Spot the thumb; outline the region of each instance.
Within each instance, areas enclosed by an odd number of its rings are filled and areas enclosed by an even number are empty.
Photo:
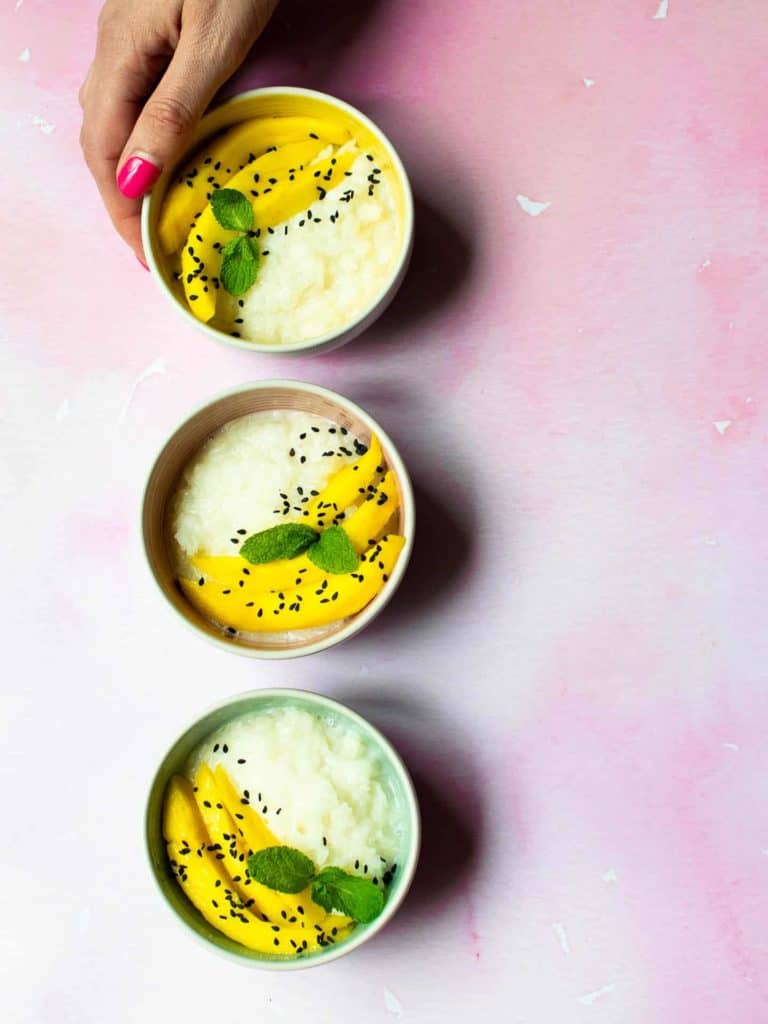
[[[229,76],[240,61],[210,59],[198,40],[182,32],[177,49],[163,77],[141,111],[118,162],[117,183],[120,192],[128,198],[137,199],[149,191],[165,167],[172,165],[186,146],[200,118],[218,89]]]

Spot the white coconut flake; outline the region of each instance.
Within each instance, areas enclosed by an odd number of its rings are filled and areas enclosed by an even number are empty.
[[[584,85],[588,88],[592,88],[596,84],[596,80],[586,77],[582,79]]]
[[[402,1016],[403,1008],[401,1003],[397,997],[386,986],[384,989],[384,1004],[387,1011],[395,1016],[400,1017]]]
[[[592,992],[577,997],[579,1003],[587,1006],[594,1004],[597,1000],[610,993],[616,988],[615,983],[610,983]]]
[[[714,421],[713,425],[720,435],[723,436],[726,432],[732,425],[733,420],[727,419],[720,420]]]
[[[604,882],[609,883],[616,883],[618,879],[617,873],[614,868],[610,868],[602,874],[602,878]]]
[[[566,931],[564,925],[560,921],[552,923],[552,926],[561,948],[565,955],[569,955],[571,950]]]
[[[57,422],[61,422],[69,416],[70,410],[69,398],[64,398],[58,407],[55,414],[55,418]]]
[[[734,751],[739,751],[740,747],[736,744],[731,742],[726,742],[722,744],[724,748]]]
[[[552,202],[546,201],[544,202],[536,201],[522,194],[517,194],[516,199],[522,210],[531,216],[536,217],[549,208]]]
[[[128,396],[122,408],[118,417],[118,422],[121,423],[125,422],[129,408],[135,397],[137,391],[141,384],[148,379],[154,376],[163,375],[167,372],[165,361],[161,358],[157,358],[144,369],[134,381],[132,385]]]
[[[653,20],[663,20],[667,18],[669,6],[669,0],[660,0],[658,8],[656,12],[653,16]]]
[[[55,131],[56,125],[44,118],[38,115],[32,116],[32,124],[40,129],[41,133],[45,135],[50,135]]]
[[[18,55],[18,60],[21,62],[29,62],[31,55],[29,48],[25,47]]]

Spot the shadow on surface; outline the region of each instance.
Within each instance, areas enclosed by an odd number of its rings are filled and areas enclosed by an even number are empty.
[[[416,537],[410,562],[401,584],[382,614],[367,627],[359,642],[382,643],[383,635],[392,630],[398,630],[434,611],[441,601],[460,592],[460,580],[468,569],[474,554],[472,537],[475,512],[468,495],[462,495],[462,500],[449,502],[421,483],[413,483],[416,509]],[[415,470],[414,479],[419,480],[419,474]]]
[[[471,239],[434,199],[426,200],[416,189],[414,195],[415,217],[414,245],[410,266],[400,289],[378,321],[361,337],[354,342],[355,350],[362,352],[391,340],[411,340],[403,333],[418,326],[429,317],[458,300],[469,281],[473,270],[474,252]]]
[[[302,0],[281,0],[270,22],[237,74],[224,89],[225,94],[269,84],[288,84],[333,92],[333,84],[339,77],[341,67],[349,56],[348,51],[362,33],[366,24],[383,5],[381,0],[327,0],[323,4]]]

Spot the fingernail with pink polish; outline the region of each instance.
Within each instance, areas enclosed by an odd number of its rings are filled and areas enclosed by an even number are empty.
[[[127,160],[121,169],[117,177],[117,184],[120,191],[125,197],[132,199],[140,198],[148,191],[157,179],[161,170],[147,158],[140,155],[134,155]]]

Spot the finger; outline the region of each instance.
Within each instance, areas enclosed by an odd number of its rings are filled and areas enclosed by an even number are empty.
[[[123,196],[136,200],[150,190],[164,168],[173,164],[186,147],[197,123],[218,89],[242,61],[248,48],[240,39],[227,43],[196,26],[182,32],[177,49],[163,77],[141,112],[120,157],[117,184]]]
[[[118,161],[139,114],[145,98],[168,63],[169,52],[137,45],[129,32],[113,30],[107,21],[101,25],[96,57],[81,88],[80,98],[84,113],[80,139],[85,159],[95,181],[114,226],[138,257],[143,260],[140,226],[140,202],[124,197],[118,189],[115,178]]]
[[[89,94],[84,100],[84,114],[81,141],[84,157],[98,188],[107,211],[117,231],[138,255],[143,256],[139,223],[140,201],[126,198],[116,187],[115,176],[118,160],[140,110],[140,103],[126,98],[117,91],[113,94],[90,88]]]

